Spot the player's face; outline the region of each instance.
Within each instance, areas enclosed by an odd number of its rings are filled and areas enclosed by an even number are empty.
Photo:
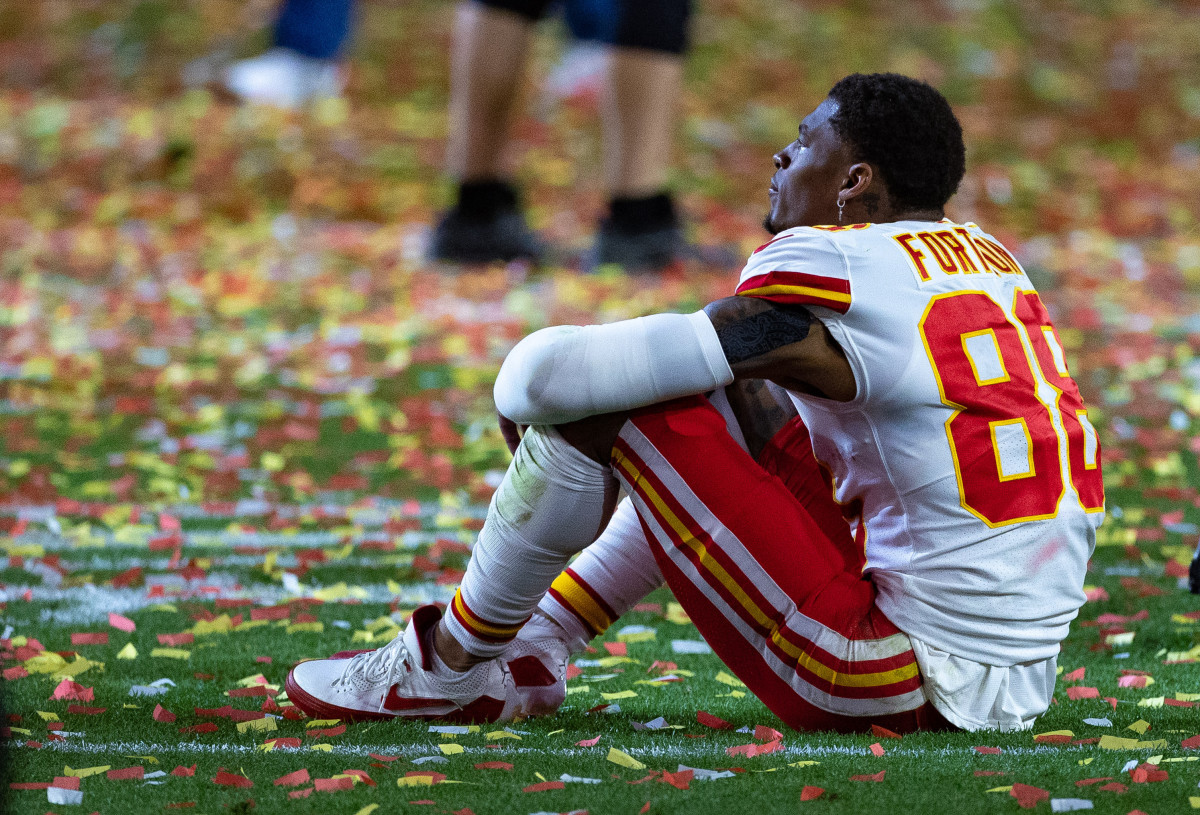
[[[770,210],[763,225],[772,235],[794,227],[834,224],[838,222],[837,197],[853,160],[848,148],[837,135],[829,119],[838,112],[838,103],[828,97],[800,123],[798,139],[774,155],[775,171],[769,188]]]

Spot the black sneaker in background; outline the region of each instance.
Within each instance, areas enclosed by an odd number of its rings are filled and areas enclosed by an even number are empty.
[[[616,264],[632,272],[644,272],[664,269],[683,257],[686,247],[682,228],[671,198],[666,192],[640,198],[616,198],[610,204],[610,214],[600,225],[589,266]]]
[[[443,215],[434,230],[429,253],[433,260],[452,263],[478,264],[525,259],[539,264],[544,253],[544,246],[528,225],[520,208],[514,187],[504,181],[476,181],[460,185],[458,203]]]

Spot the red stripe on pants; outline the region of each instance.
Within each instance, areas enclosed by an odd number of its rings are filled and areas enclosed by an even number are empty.
[[[899,631],[875,607],[875,588],[860,572],[862,559],[812,454],[802,455],[807,433],[795,445],[800,454],[767,456],[767,462],[786,461],[788,482],[800,495],[751,459],[728,434],[723,418],[701,397],[690,397],[633,412],[618,444],[631,452],[625,437],[635,442],[637,432],[649,441],[705,507],[737,540],[722,547],[741,547],[742,551],[728,554],[713,546],[709,553],[722,564],[750,556],[795,605],[799,612],[850,639],[881,639]],[[655,556],[672,591],[717,654],[762,701],[788,725],[797,729],[865,730],[873,723],[901,732],[947,725],[928,703],[906,712],[859,717],[832,713],[810,703],[776,673],[756,644],[747,641],[733,621],[676,564],[643,516],[642,521]],[[874,693],[882,699],[920,686],[920,679],[881,686]],[[669,504],[678,504],[659,484],[658,493]],[[814,513],[833,528],[828,533],[813,520]],[[863,671],[859,662],[846,662],[850,674]],[[740,586],[756,600],[762,595],[751,586]],[[844,695],[862,698],[862,688]],[[769,616],[776,609],[759,606]],[[640,516],[646,502],[638,501]]]

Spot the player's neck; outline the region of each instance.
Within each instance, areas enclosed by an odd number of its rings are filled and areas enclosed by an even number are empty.
[[[899,209],[886,212],[881,211],[868,220],[875,223],[884,223],[906,221],[936,222],[942,220],[945,216],[944,210],[938,209]]]

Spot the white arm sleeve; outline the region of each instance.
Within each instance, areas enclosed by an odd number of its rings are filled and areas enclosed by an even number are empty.
[[[560,424],[600,414],[631,409],[707,391],[729,384],[734,378],[709,317],[702,311],[691,314],[660,314],[603,325],[550,327],[525,337],[507,356],[495,382],[494,397],[499,413],[520,424]]]

